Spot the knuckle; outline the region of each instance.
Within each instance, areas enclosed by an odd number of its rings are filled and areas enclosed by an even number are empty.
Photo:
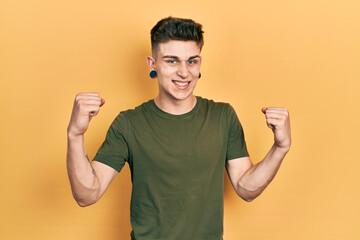
[[[83,92],[79,92],[79,94],[78,92],[76,96],[79,97],[80,97],[86,94],[86,93]]]
[[[79,105],[83,105],[84,104],[84,100],[80,98],[76,100],[77,104]]]
[[[85,108],[85,106],[81,104],[79,104],[78,107],[80,111],[83,111]]]

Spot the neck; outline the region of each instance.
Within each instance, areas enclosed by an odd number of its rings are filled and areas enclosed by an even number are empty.
[[[162,96],[158,95],[154,100],[155,104],[163,111],[174,115],[179,115],[187,113],[191,111],[195,106],[197,101],[196,96],[192,95],[187,98],[183,100],[179,100],[173,99],[163,98]]]

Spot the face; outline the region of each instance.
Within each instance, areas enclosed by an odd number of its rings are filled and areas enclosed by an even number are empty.
[[[186,100],[193,97],[193,91],[197,83],[199,75],[201,63],[200,48],[195,41],[182,41],[173,40],[159,44],[156,52],[156,56],[150,57],[147,59],[150,70],[157,70],[159,89],[159,95],[163,100],[168,99],[172,101],[177,100]]]

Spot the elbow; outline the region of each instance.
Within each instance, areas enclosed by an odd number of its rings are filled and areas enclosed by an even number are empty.
[[[86,207],[96,203],[99,199],[99,189],[97,188],[93,188],[87,187],[77,188],[77,189],[72,187],[72,193],[73,197],[77,204],[81,207]]]
[[[243,199],[243,200],[247,202],[251,202],[255,199],[261,194],[262,190],[261,188],[254,188],[256,187],[251,188],[250,186],[243,185],[239,183],[238,186],[237,191],[236,191],[238,196]]]
[[[78,201],[76,199],[76,201],[79,206],[83,208],[91,205],[95,203],[86,202]]]
[[[240,196],[244,201],[248,202],[252,202],[257,196]]]
[[[256,199],[258,195],[256,195],[248,193],[238,193],[238,196],[242,199],[247,202],[251,202],[255,199]]]
[[[95,204],[97,201],[97,199],[88,197],[82,197],[74,195],[75,196],[73,196],[77,204],[81,207],[85,207]]]

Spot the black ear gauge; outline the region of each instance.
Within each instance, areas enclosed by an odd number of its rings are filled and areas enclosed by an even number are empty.
[[[153,79],[157,77],[157,72],[154,70],[152,70],[149,75],[151,75],[149,76]]]

